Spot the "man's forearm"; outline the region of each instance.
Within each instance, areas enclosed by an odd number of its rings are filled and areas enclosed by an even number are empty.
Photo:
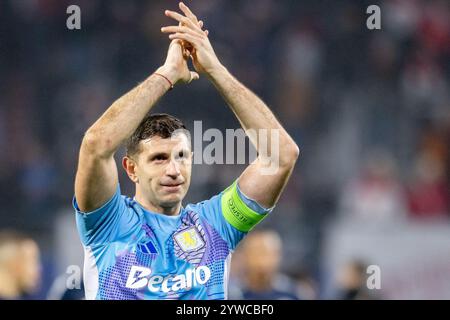
[[[162,96],[167,92],[170,87],[169,82],[161,76],[153,74],[139,85],[114,102],[98,120],[90,127],[86,133],[83,143],[90,145],[95,152],[100,154],[107,155],[113,154],[127,138],[131,136],[145,116]],[[160,68],[156,71],[171,80],[172,76],[171,71]]]
[[[220,66],[208,75],[210,79],[221,94],[227,103],[235,114],[245,131],[252,130],[257,132],[261,129],[268,129],[267,142],[268,146],[272,145],[270,139],[272,135],[270,130],[278,130],[279,136],[278,144],[280,147],[280,160],[285,160],[289,162],[291,154],[295,159],[298,154],[298,148],[294,141],[284,129],[271,111],[259,97],[241,83],[224,67]],[[256,137],[249,137],[255,146],[259,153],[260,147]]]

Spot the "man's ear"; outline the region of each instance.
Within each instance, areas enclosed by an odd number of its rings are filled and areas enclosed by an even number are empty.
[[[136,174],[136,172],[137,164],[135,160],[128,156],[124,156],[122,160],[122,165],[126,172],[129,178],[135,183],[139,183],[139,180]]]

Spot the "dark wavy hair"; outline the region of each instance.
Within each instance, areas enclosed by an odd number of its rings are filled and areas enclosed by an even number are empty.
[[[170,138],[174,131],[181,129],[187,130],[187,129],[181,120],[171,115],[163,113],[159,113],[157,114],[148,114],[143,120],[130,138],[126,141],[126,152],[128,156],[134,155],[139,152],[139,145],[140,141],[145,140],[154,136],[158,136],[164,139]]]

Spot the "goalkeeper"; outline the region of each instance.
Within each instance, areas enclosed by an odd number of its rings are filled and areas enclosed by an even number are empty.
[[[226,299],[229,267],[232,252],[243,237],[272,210],[288,180],[299,154],[299,149],[268,108],[259,98],[231,75],[218,59],[208,38],[208,33],[187,6],[180,2],[181,13],[166,10],[165,14],[176,22],[160,30],[168,34],[171,41],[165,63],[139,85],[113,103],[106,111],[86,132],[80,148],[73,203],[76,213],[76,223],[85,252],[84,276],[86,299]],[[193,156],[186,128],[180,120],[166,114],[148,114],[158,99],[176,84],[187,84],[198,78],[200,74],[205,75],[222,95],[246,132],[267,130],[267,140],[254,135],[248,135],[258,152],[258,156],[226,190],[203,202],[182,206],[182,201],[189,189]],[[135,195],[132,199],[121,194],[114,154],[124,142],[126,146],[126,154],[122,160],[122,166],[135,185]],[[274,141],[280,147],[262,153],[263,143],[272,146]],[[192,59],[196,72],[188,70],[188,59]],[[276,170],[267,174],[269,168],[276,163]]]

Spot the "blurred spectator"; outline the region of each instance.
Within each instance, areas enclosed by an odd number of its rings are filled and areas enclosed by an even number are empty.
[[[414,177],[409,189],[409,204],[410,212],[413,217],[438,217],[447,216],[449,208],[448,190],[449,186],[446,184],[444,167],[443,164],[433,157],[428,154],[423,154],[418,157],[415,162],[413,175]]]
[[[361,261],[357,260],[352,260],[345,264],[338,274],[337,281],[337,293],[335,298],[341,300],[368,300],[379,299],[379,297],[367,288],[366,280],[367,282],[367,264]]]
[[[40,281],[41,268],[40,263],[40,252],[37,243],[32,239],[14,231],[0,231],[0,299],[17,300],[24,300],[32,298],[39,285]]]
[[[47,300],[85,300],[85,294],[84,281],[80,281],[80,285],[79,288],[73,287],[73,283],[70,283],[70,288],[68,285],[68,275],[65,273],[57,277],[54,281],[48,293]]]
[[[398,179],[395,164],[393,159],[388,153],[378,150],[369,154],[364,170],[360,176],[351,182],[342,195],[341,204],[341,209],[346,218],[357,221],[376,222],[388,222],[397,221],[405,215],[406,211],[406,205],[403,187]]]
[[[311,275],[307,272],[303,270],[299,270],[290,275],[293,280],[295,288],[295,292],[298,297],[303,300],[314,300],[318,299],[319,295],[318,287],[316,282]]]
[[[300,298],[296,294],[293,280],[280,273],[280,265],[282,256],[282,243],[280,237],[276,232],[268,230],[253,230],[245,239],[239,248],[238,261],[241,263],[238,276],[240,277],[239,281],[241,286],[240,291],[240,296],[230,297],[235,299],[266,300],[291,300]],[[237,293],[237,290],[232,291]],[[236,285],[236,278],[234,282]]]

